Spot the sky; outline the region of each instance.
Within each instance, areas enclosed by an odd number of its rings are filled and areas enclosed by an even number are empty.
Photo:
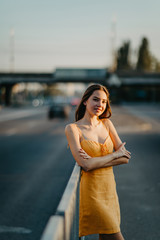
[[[75,67],[86,68],[103,68],[110,67],[112,63],[112,49],[117,49],[126,41],[130,40],[131,46],[131,58],[134,63],[136,60],[136,54],[143,37],[148,37],[150,52],[160,60],[160,0],[136,0],[132,1],[124,0],[114,0],[110,1],[106,0],[30,0],[0,0],[0,72],[9,72],[14,70],[16,72],[53,72],[57,68]]]

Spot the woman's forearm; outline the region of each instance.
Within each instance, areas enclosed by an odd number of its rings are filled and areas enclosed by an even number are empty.
[[[100,157],[90,158],[85,160],[85,165],[83,167],[85,171],[88,171],[100,168],[114,166],[123,164],[127,164],[129,162],[129,158],[125,157],[121,157],[117,158],[116,159],[114,153],[110,154],[109,154],[105,156]]]
[[[107,167],[109,163],[110,165],[113,160],[115,161],[116,157],[116,155],[114,151],[113,153],[105,155],[106,156],[96,157],[92,157],[88,159],[85,159],[84,161],[84,165],[83,167],[85,171],[88,171],[104,167]]]
[[[121,157],[116,159],[115,159],[106,164],[105,163],[105,167],[116,166],[116,165],[127,164],[129,161],[130,160],[126,157]]]
[[[128,163],[128,159],[130,159],[130,152],[126,150],[124,146],[125,144],[124,142],[119,148],[119,149],[114,152],[103,156],[97,157],[91,157],[82,149],[79,150],[80,156],[84,159],[82,160],[81,161],[82,165],[80,166],[86,171],[88,171],[96,169],[105,167],[118,165]]]

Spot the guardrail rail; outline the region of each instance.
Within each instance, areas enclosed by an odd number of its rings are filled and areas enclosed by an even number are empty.
[[[79,232],[79,190],[80,172],[80,168],[76,163],[73,170],[73,171],[66,187],[63,195],[57,209],[56,214],[50,217],[42,235],[41,240],[78,240],[79,238],[78,234]]]

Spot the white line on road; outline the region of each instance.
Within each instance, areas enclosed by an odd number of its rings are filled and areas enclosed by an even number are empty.
[[[34,109],[30,110],[22,110],[5,113],[6,114],[2,115],[4,113],[1,113],[0,118],[0,122],[9,121],[9,120],[13,120],[21,118],[30,116],[31,115],[35,115],[40,114],[46,112],[46,109],[41,109],[35,110],[37,109]]]
[[[15,134],[16,134],[17,130],[18,129],[14,128],[12,129],[11,129],[6,132],[6,136],[11,136]]]
[[[27,112],[15,112],[17,113],[6,114],[8,115],[1,116],[0,122],[11,120],[12,120],[24,117],[31,115],[31,113]]]
[[[118,133],[127,133],[138,132],[142,132],[151,131],[152,129],[152,125],[148,123],[144,123],[137,125],[135,123],[135,126],[130,125],[128,126],[117,126],[117,129]]]
[[[23,234],[29,234],[33,231],[32,230],[25,228],[21,227],[17,227],[7,226],[1,225],[0,228],[0,233],[8,233],[9,232]]]
[[[136,117],[140,118],[146,122],[146,124],[143,124],[142,129],[143,130],[149,130],[149,128],[153,130],[158,131],[160,130],[160,122],[154,115],[152,116],[153,109],[149,111],[150,110],[146,111],[148,110],[142,110],[144,109],[137,106],[137,108],[133,106],[132,107],[130,106],[122,106],[129,112],[135,116],[138,116]],[[158,118],[159,112],[159,111],[156,111],[156,115]]]

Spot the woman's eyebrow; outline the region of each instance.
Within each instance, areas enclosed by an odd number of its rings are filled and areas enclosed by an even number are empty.
[[[100,99],[100,98],[96,96],[92,96],[95,97],[93,98]],[[101,99],[106,101],[108,100],[106,99]]]

